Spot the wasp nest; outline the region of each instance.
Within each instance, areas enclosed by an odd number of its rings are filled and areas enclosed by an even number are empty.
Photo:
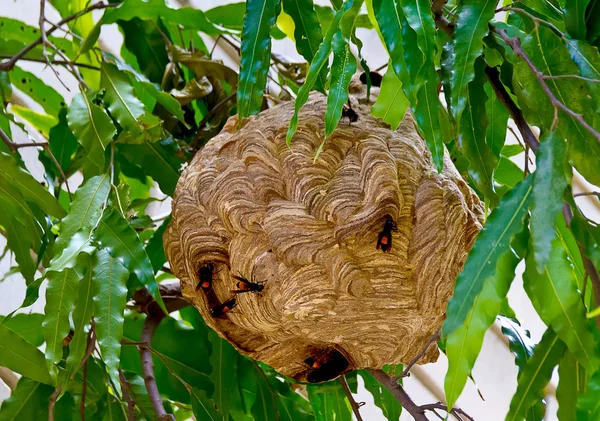
[[[179,180],[173,204],[173,217],[164,238],[168,259],[181,284],[184,296],[199,310],[208,325],[245,354],[270,365],[283,374],[304,381],[324,381],[354,369],[410,362],[441,325],[456,276],[462,267],[482,223],[483,207],[475,194],[464,181],[446,155],[442,174],[437,173],[429,152],[409,112],[397,131],[369,114],[371,104],[366,100],[363,86],[353,81],[351,88],[352,121],[345,117],[330,137],[316,160],[315,153],[324,140],[325,96],[314,92],[300,113],[299,126],[289,148],[286,144],[286,133],[294,108],[293,102],[281,104],[245,121],[239,131],[235,117],[196,155]],[[433,345],[419,363],[435,361],[439,353]]]

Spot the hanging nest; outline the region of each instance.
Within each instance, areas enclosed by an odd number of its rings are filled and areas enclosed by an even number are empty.
[[[453,284],[482,225],[483,209],[481,202],[460,176],[447,155],[442,174],[437,173],[430,154],[409,112],[396,132],[369,112],[378,89],[372,88],[371,102],[366,100],[366,88],[355,79],[350,86],[352,108],[358,118],[354,123],[344,117],[315,161],[315,153],[324,140],[325,95],[313,92],[300,113],[298,130],[288,148],[285,135],[295,106],[292,102],[281,104],[244,121],[239,131],[235,116],[196,156],[180,177],[173,201],[173,218],[164,236],[165,250],[173,272],[181,281],[183,294],[201,313],[207,324],[244,354],[268,364],[281,373],[301,381],[317,382],[332,379],[349,370],[410,362],[422,349],[429,338],[441,327]],[[438,356],[437,347],[431,346],[419,363],[434,362]]]

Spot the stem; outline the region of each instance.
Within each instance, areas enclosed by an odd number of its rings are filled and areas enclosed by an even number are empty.
[[[422,350],[410,362],[405,368],[402,373],[401,378],[410,376],[410,371],[415,364],[425,355],[431,344],[438,341],[440,338],[440,329],[438,329],[427,341]]]
[[[347,380],[345,375],[340,376],[340,382],[343,389],[350,404],[357,421],[363,421],[362,417],[361,417],[359,409],[361,405],[358,404],[353,397],[348,385]]]
[[[123,373],[119,367],[118,373],[119,371],[119,376],[122,387],[123,392],[123,396],[127,403],[128,409],[127,417],[128,421],[135,421],[135,404],[129,392],[130,385]]]
[[[381,370],[370,369],[366,369],[369,373],[385,387],[386,387],[391,394],[396,398],[403,408],[411,414],[416,421],[428,421],[428,420],[423,411],[411,398],[397,380]]]

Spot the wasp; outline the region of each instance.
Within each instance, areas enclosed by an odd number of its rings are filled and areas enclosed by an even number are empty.
[[[210,314],[215,318],[221,317],[223,316],[230,311],[236,306],[237,302],[235,297],[233,297],[221,304],[216,307],[210,309]]]
[[[348,368],[349,363],[342,353],[335,349],[332,349],[321,354],[314,358],[310,357],[305,360],[305,363],[309,366],[306,378],[309,383],[318,383],[333,380],[344,372]]]
[[[238,289],[231,292],[238,294],[246,292],[250,292],[259,293],[263,291],[264,287],[263,282],[250,281],[242,276],[236,275],[231,276],[238,281],[236,285]]]
[[[342,109],[342,118],[347,117],[350,123],[355,122],[357,121],[359,116],[358,115],[354,109],[353,109],[349,106],[344,105]]]
[[[397,225],[393,218],[389,214],[384,224],[384,228],[379,234],[377,244],[377,249],[381,248],[382,251],[385,252],[392,248],[392,231],[398,231]]]
[[[212,263],[208,263],[203,265],[203,266],[199,268],[198,273],[200,281],[195,288],[197,292],[201,287],[203,291],[207,291],[211,289],[212,285],[212,281],[214,266]]]

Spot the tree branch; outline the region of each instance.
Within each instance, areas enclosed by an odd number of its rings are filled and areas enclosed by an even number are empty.
[[[0,71],[9,71],[13,69],[16,63],[34,48],[43,42],[44,36],[46,37],[50,35],[62,25],[78,18],[83,15],[95,10],[103,9],[111,7],[115,7],[119,5],[119,3],[110,3],[106,4],[102,2],[99,2],[77,13],[67,17],[58,22],[57,24],[48,30],[36,40],[27,46],[23,48],[20,52],[13,56],[7,61],[0,63]]]
[[[413,366],[424,356],[432,343],[437,342],[440,338],[440,329],[438,329],[427,341],[423,348],[404,369],[401,375],[401,379],[402,378],[410,376],[410,371]]]
[[[392,393],[404,409],[410,413],[416,421],[428,421],[427,417],[424,415],[424,411],[412,400],[395,378],[390,376],[381,370],[367,369],[370,374]]]
[[[69,61],[61,60],[50,60],[51,64],[66,65],[72,65],[83,68],[100,71],[101,70],[99,67],[88,64]],[[38,58],[28,57],[22,57],[20,60],[35,62],[40,63],[46,63],[46,60]],[[13,57],[9,55],[0,54],[0,59],[9,59]]]
[[[349,388],[346,377],[345,375],[342,375],[339,380],[347,398],[350,404],[357,421],[363,421],[359,410],[360,406],[364,405],[364,403],[358,404],[355,400]]]
[[[556,110],[560,109],[575,120],[589,132],[600,142],[600,132],[596,131],[591,125],[586,122],[582,114],[578,114],[569,108],[557,99],[546,82],[544,75],[535,65],[525,51],[521,47],[520,39],[510,37],[504,29],[499,29],[491,26],[493,32],[502,38],[506,45],[510,46],[516,55],[522,58],[536,78],[549,99]],[[557,116],[555,115],[555,125],[556,123]]]
[[[128,409],[127,417],[128,421],[135,421],[135,404],[129,392],[130,384],[125,377],[122,370],[119,368],[118,373],[119,371],[119,376],[122,387],[123,392],[123,396],[127,403]]]

